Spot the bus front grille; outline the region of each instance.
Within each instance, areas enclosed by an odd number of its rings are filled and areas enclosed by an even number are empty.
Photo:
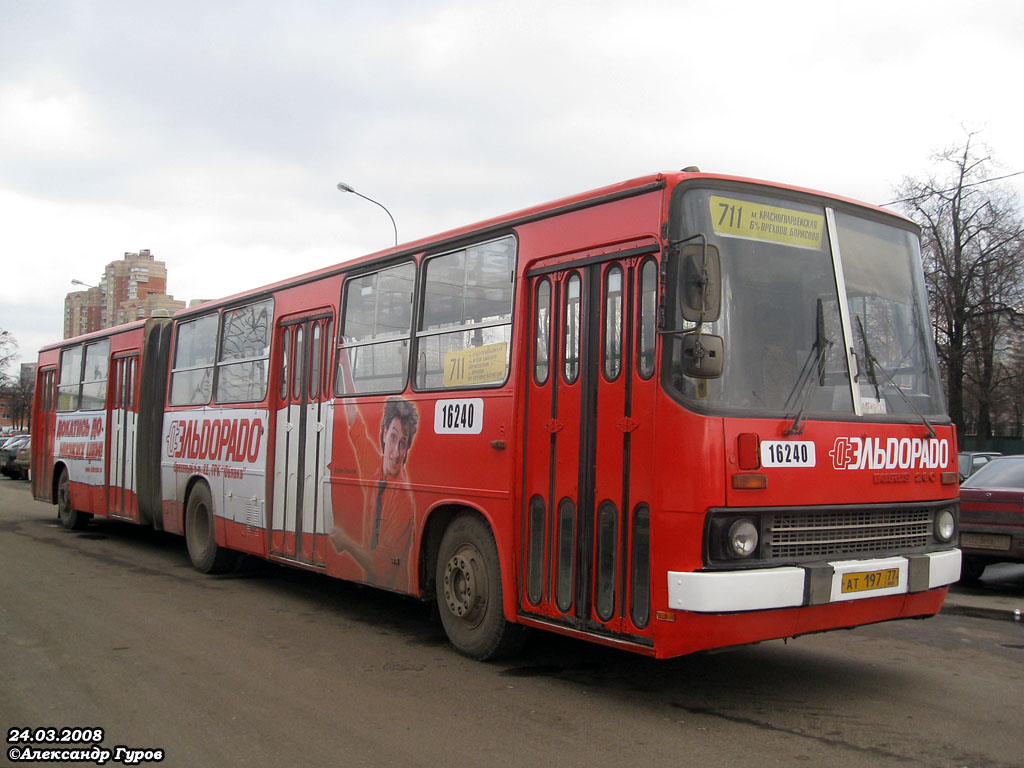
[[[765,545],[764,554],[771,560],[852,556],[890,551],[905,551],[933,544],[933,512],[928,509],[861,508],[853,510],[837,510],[789,511],[768,515],[764,522]]]

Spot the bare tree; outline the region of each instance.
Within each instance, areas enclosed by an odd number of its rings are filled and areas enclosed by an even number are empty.
[[[12,409],[14,394],[13,389],[17,383],[16,379],[10,378],[7,374],[7,370],[17,353],[18,345],[14,336],[8,331],[0,328],[0,398],[3,402],[5,411],[10,417]],[[16,425],[16,421],[12,419]]]
[[[1006,377],[1015,375],[1011,366],[1001,365],[997,352],[1004,347],[1007,334],[1019,329],[1024,305],[1024,226],[1017,197],[1007,188],[994,184],[988,168],[994,162],[973,131],[968,133],[963,144],[934,155],[941,175],[923,179],[905,178],[897,192],[906,213],[922,227],[922,251],[936,342],[945,376],[950,415],[962,440],[967,423],[975,423],[979,441],[991,436],[993,407],[999,392],[1005,388]]]
[[[17,353],[18,347],[16,339],[10,332],[0,328],[0,385],[5,384],[7,377],[7,369]]]
[[[1007,388],[1006,408],[1003,414],[1005,435],[1019,438],[1024,437],[1024,386],[1020,386],[1024,379],[1024,333],[1019,333],[1013,338],[1008,346],[1008,363],[1011,373],[1010,379],[1011,383]]]
[[[0,395],[6,400],[8,415],[15,430],[30,429],[34,387],[34,381],[30,380],[8,378],[8,383],[0,388]]]

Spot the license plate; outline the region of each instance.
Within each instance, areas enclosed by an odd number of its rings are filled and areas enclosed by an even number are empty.
[[[1009,535],[986,534],[961,533],[961,546],[983,549],[1000,550],[1010,550],[1011,539]]]
[[[843,576],[841,590],[844,594],[848,593],[861,592],[894,587],[899,586],[899,568],[890,568],[879,570],[847,573]]]

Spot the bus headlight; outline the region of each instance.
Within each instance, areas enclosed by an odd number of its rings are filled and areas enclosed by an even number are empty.
[[[949,508],[941,510],[936,514],[934,524],[934,535],[939,541],[944,543],[952,541],[955,533],[955,518],[952,511]]]
[[[737,519],[729,526],[726,542],[726,550],[734,558],[745,558],[754,554],[757,550],[759,536],[757,528],[750,519]]]

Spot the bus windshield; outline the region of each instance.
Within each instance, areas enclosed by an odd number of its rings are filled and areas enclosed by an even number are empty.
[[[940,416],[945,413],[933,342],[929,334],[917,236],[912,231],[852,212],[852,208],[834,209],[808,198],[775,197],[731,187],[726,190],[690,189],[675,198],[671,217],[674,242],[701,235],[719,251],[721,267],[721,313],[709,323],[684,322],[680,305],[682,290],[669,291],[666,382],[669,389],[698,409],[803,418],[807,416],[853,418]],[[724,358],[721,377],[697,378],[685,375],[683,337],[696,331],[721,337]],[[670,263],[671,285],[682,271]]]

